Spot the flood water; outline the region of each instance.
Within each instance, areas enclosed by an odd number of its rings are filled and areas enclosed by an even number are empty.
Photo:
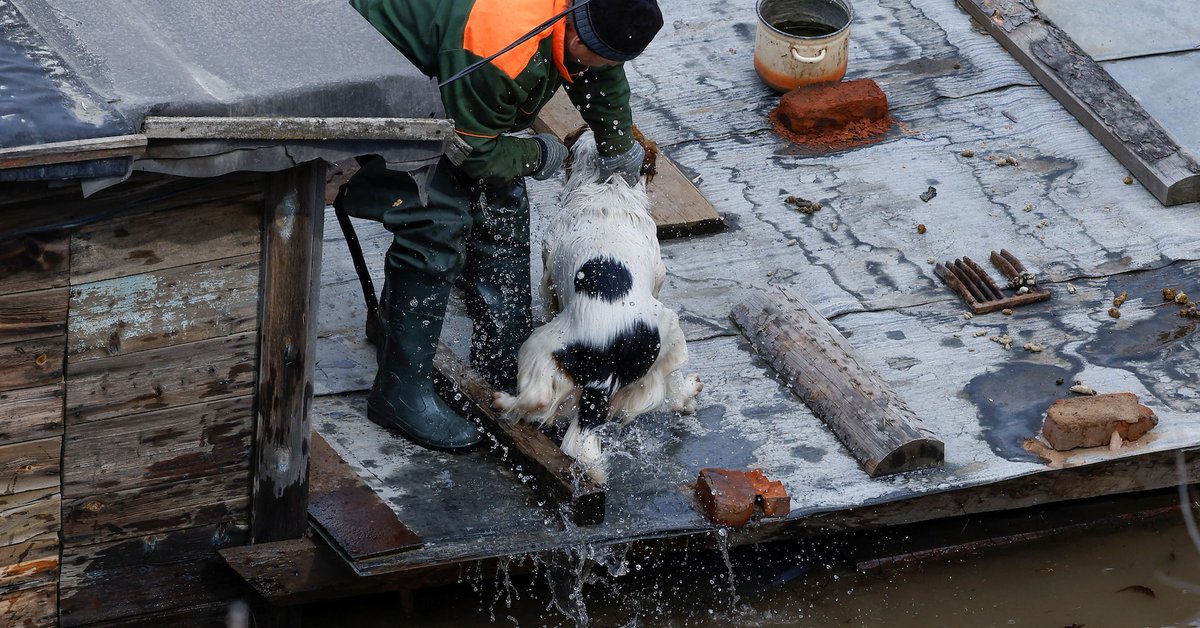
[[[612,565],[628,573],[613,578],[601,564],[592,568],[582,588],[588,625],[609,627],[666,626],[802,626],[973,627],[1008,626],[1065,627],[1200,626],[1200,550],[1193,544],[1179,510],[1153,520],[924,562],[919,565],[888,570],[860,568],[836,559],[837,547],[818,549],[788,545],[735,548],[727,564],[719,552],[699,550],[649,559],[625,557]],[[410,598],[393,593],[312,605],[305,609],[305,626],[432,626],[574,626],[578,623],[558,610],[550,582],[559,584],[559,604],[572,605],[567,596],[579,580],[539,565],[532,575],[529,560],[492,572],[465,569],[455,584],[414,592]]]

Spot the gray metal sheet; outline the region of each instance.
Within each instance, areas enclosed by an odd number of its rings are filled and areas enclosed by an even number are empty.
[[[1042,14],[1065,32],[1097,61],[1102,61],[1189,50],[1200,49],[1200,3],[1195,0],[1110,0],[1103,2],[1092,0],[1036,0],[1036,6]]]
[[[1106,62],[1101,64],[1107,72],[1139,101],[1142,105],[1180,144],[1196,155],[1200,155],[1200,118],[1196,115],[1200,91],[1200,51]]]

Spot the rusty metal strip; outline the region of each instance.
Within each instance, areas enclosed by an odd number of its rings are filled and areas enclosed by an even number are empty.
[[[1051,298],[1051,293],[1047,289],[1032,287],[1026,294],[1006,294],[1006,289],[1000,288],[988,273],[970,258],[965,256],[952,262],[940,263],[935,266],[935,274],[944,281],[948,287],[957,292],[974,314],[982,314],[1047,300]],[[1015,279],[1027,272],[1023,264],[1011,253],[1004,249],[991,252],[990,260],[1002,273],[1007,279]]]
[[[310,493],[308,513],[315,528],[350,562],[370,557],[417,549],[423,546],[423,540],[399,520],[394,511],[369,487],[357,475],[320,435],[313,432],[310,455]]]

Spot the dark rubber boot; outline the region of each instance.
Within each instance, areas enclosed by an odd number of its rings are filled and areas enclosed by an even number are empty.
[[[454,452],[467,450],[481,443],[482,437],[476,424],[457,413],[435,393],[432,381],[433,361],[443,324],[450,285],[426,274],[389,268],[386,294],[387,302],[380,308],[386,311],[386,334],[378,372],[368,398],[368,418],[378,425],[396,429],[418,444],[428,448]]]
[[[530,216],[526,189],[522,181],[517,180],[508,185],[486,187],[473,209],[474,226],[467,242],[467,261],[458,284],[464,295],[464,301],[473,324],[470,364],[497,390],[516,392],[517,355],[520,347],[532,331],[529,224]]]

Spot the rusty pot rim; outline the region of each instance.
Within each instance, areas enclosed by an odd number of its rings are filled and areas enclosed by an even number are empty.
[[[854,19],[854,9],[850,0],[803,0],[811,2],[824,2],[837,5],[846,10],[847,16],[845,25],[833,32],[828,34],[816,36],[808,36],[794,35],[781,30],[772,25],[763,18],[761,10],[762,5],[767,2],[780,1],[782,0],[756,0],[755,11],[759,24],[763,25],[775,32],[787,38],[806,40],[821,40],[834,37],[849,29]]]

